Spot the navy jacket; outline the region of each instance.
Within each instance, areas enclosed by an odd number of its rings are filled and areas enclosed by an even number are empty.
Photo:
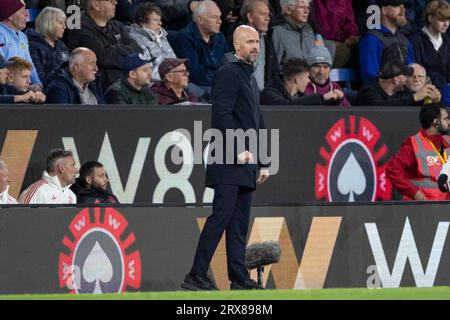
[[[67,70],[65,70],[49,84],[46,90],[46,95],[47,97],[46,102],[50,104],[81,104],[81,99],[77,88],[73,82],[73,78],[72,77]],[[96,97],[99,104],[106,104],[103,92],[98,78],[96,81],[89,83],[88,87],[90,88]]]
[[[28,38],[31,57],[36,68],[39,77],[44,87],[45,88],[59,73],[62,67],[64,67],[68,62],[70,54],[65,44],[61,41],[55,41],[55,47],[51,47],[44,39],[44,37],[33,29],[27,29],[26,34]]]
[[[409,39],[414,48],[414,60],[425,68],[433,84],[437,86],[441,90],[446,84],[450,82],[450,38],[445,34],[442,35],[443,39],[443,43],[437,52],[428,37],[421,29],[420,31],[411,35]]]
[[[259,89],[256,80],[253,75],[253,66],[240,60],[239,61],[226,64],[218,70],[213,80],[212,95],[212,115],[211,128],[217,129],[222,132],[224,143],[222,164],[208,164],[206,171],[206,186],[211,187],[218,185],[238,185],[254,189],[256,185],[257,164],[236,164],[236,148],[232,149],[231,144],[226,144],[226,129],[241,129],[245,131],[252,129],[258,130],[265,128],[263,116],[259,104]],[[225,164],[227,154],[235,159],[233,164]],[[259,162],[256,154],[253,154],[255,160]],[[235,152],[231,156],[229,152]]]
[[[210,87],[215,73],[222,65],[223,58],[224,54],[230,51],[229,47],[223,34],[221,33],[213,35],[209,44],[204,41],[198,28],[194,22],[191,22],[188,26],[181,30],[172,38],[170,40],[171,45],[175,53],[178,58],[187,58],[190,72],[189,78],[191,82],[197,85]]]
[[[0,104],[10,104],[14,103],[14,94],[16,93],[11,93],[9,89],[9,86],[0,84]]]
[[[325,104],[322,94],[313,94],[306,96],[301,95],[291,96],[284,85],[281,75],[277,75],[269,82],[261,93],[261,104],[264,105],[320,105]]]

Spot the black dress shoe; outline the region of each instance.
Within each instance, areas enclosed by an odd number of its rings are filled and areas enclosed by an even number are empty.
[[[211,280],[207,277],[199,275],[192,275],[188,273],[185,278],[181,285],[180,285],[182,289],[193,291],[207,290],[211,291],[212,290],[218,290],[218,289]]]
[[[232,290],[260,290],[264,289],[264,287],[259,285],[255,280],[249,279],[250,280],[246,280],[243,282],[232,282],[230,288]]]

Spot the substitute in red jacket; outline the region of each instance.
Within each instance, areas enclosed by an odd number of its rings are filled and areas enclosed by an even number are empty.
[[[426,105],[421,108],[419,117],[422,128],[417,134],[408,138],[402,145],[398,153],[392,157],[387,166],[386,171],[386,175],[396,189],[403,195],[405,200],[450,200],[448,192],[444,193],[439,190],[437,182],[442,166],[447,162],[447,156],[450,152],[450,145],[447,136],[449,125],[448,113],[443,106],[434,104],[432,105]]]

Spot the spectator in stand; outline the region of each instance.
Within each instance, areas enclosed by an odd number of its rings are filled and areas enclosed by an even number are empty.
[[[397,190],[402,195],[404,200],[450,200],[450,194],[447,192],[441,192],[438,187],[438,178],[443,167],[447,160],[447,153],[450,147],[448,140],[443,136],[447,135],[449,127],[449,121],[448,114],[444,107],[438,104],[422,106],[419,116],[421,126],[421,130],[414,135],[409,137],[403,143],[398,153],[391,158],[386,167],[386,176]]]
[[[46,168],[42,175],[42,179],[39,180],[31,185],[25,190],[21,194],[19,198],[19,203],[24,204],[76,204],[77,200],[76,195],[70,190],[70,186],[74,183],[78,172],[72,152],[60,149],[52,149],[47,157]]]
[[[25,103],[32,103],[36,101],[36,95],[33,91],[29,91],[24,94],[18,94],[16,89],[6,84],[7,80],[9,76],[8,66],[9,66],[14,62],[10,61],[6,61],[0,54],[0,104]]]
[[[436,88],[432,84],[427,84],[421,89],[414,93],[404,89],[407,83],[407,77],[411,77],[414,72],[413,68],[405,65],[404,63],[398,60],[386,61],[381,67],[379,79],[370,81],[359,90],[356,100],[356,105],[367,106],[419,106],[424,104],[425,99],[435,95]]]
[[[405,64],[410,64],[414,62],[414,57],[413,48],[407,37],[399,28],[407,24],[405,5],[408,5],[407,0],[379,0],[378,2],[381,7],[381,28],[377,29],[369,30],[361,39],[358,46],[361,78],[364,82],[367,80],[378,76],[382,62],[390,60],[399,60]]]
[[[129,25],[133,23],[133,18],[138,9],[137,9],[140,4],[144,2],[144,0],[117,0],[117,7],[116,11],[115,20],[117,20],[121,22],[126,25]]]
[[[424,11],[425,25],[421,30],[410,36],[410,40],[414,48],[414,52],[415,62],[419,63],[425,68],[433,83],[441,90],[450,80],[450,38],[445,34],[450,24],[450,5],[447,1],[441,0],[434,0],[429,2]]]
[[[68,49],[72,50],[77,47],[85,47],[90,49],[96,54],[100,71],[101,82],[103,90],[107,88],[120,77],[123,60],[128,54],[142,52],[137,43],[131,38],[122,23],[112,20],[115,14],[116,4],[116,0],[85,0],[85,13],[82,14],[81,21],[81,28],[77,30],[76,29],[69,31]]]
[[[253,74],[257,80],[260,91],[264,89],[265,84],[275,76],[279,72],[280,67],[273,44],[270,40],[268,35],[269,29],[269,25],[271,13],[269,8],[269,4],[267,0],[245,0],[242,4],[240,13],[241,15],[242,23],[251,26],[257,30],[260,35],[260,49],[258,57],[254,64],[255,70]]]
[[[356,22],[351,0],[336,0],[332,1],[326,0],[313,0],[312,4],[314,8],[314,19],[316,23],[320,28],[320,32],[325,38],[334,42],[336,46],[335,60],[333,66],[335,68],[342,68],[350,61],[359,39],[359,30]]]
[[[19,57],[12,57],[9,61],[10,63],[7,68],[8,68],[8,73],[7,84],[13,88],[11,92],[10,89],[7,89],[9,94],[23,95],[32,90],[30,76],[32,72],[32,64],[26,60]],[[35,98],[33,102],[38,103],[44,103],[46,99],[46,95],[39,91],[34,91]]]
[[[284,63],[282,72],[271,80],[261,94],[260,101],[261,105],[313,105],[334,104],[341,98],[337,92],[331,91],[323,95],[317,93],[313,93],[309,95],[304,95],[305,89],[310,81],[309,76],[309,67],[306,61],[298,58],[290,58]]]
[[[97,63],[97,59],[95,53],[91,50],[87,48],[77,48],[71,52],[68,70],[64,70],[61,74],[52,81],[47,88],[47,102],[55,104],[84,104],[88,105],[105,104],[105,102],[102,88],[96,75],[98,70]]]
[[[159,65],[159,73],[162,80],[155,83],[151,88],[158,98],[160,104],[164,105],[185,103],[190,102],[194,103],[198,102],[198,98],[194,96],[187,91],[188,83],[188,78],[189,72],[187,68],[187,59],[167,58]]]
[[[311,49],[315,46],[326,46],[330,51],[332,57],[334,57],[335,51],[335,47],[334,43],[330,42],[325,43],[323,39],[316,38],[313,29],[308,21],[310,10],[310,0],[281,0],[280,4],[283,11],[284,22],[273,27],[272,39],[277,57],[278,61],[280,64],[292,57],[294,57],[306,60],[309,55]]]
[[[179,30],[185,27],[189,23],[191,22],[191,18],[192,14],[197,7],[201,1],[183,0],[154,0],[153,3],[159,7],[162,11],[163,15],[163,19],[168,30]]]
[[[76,195],[78,204],[85,203],[93,204],[106,203],[114,204],[119,202],[115,195],[108,191],[109,182],[106,171],[104,168],[103,164],[96,161],[90,161],[85,163],[80,167],[79,176],[74,184],[70,188]]]
[[[193,21],[185,28],[179,31],[173,42],[171,44],[178,58],[186,58],[189,60],[190,74],[189,78],[192,83],[199,87],[197,92],[192,92],[198,97],[203,97],[208,101],[211,89],[212,80],[217,70],[222,66],[224,54],[230,51],[229,47],[224,36],[220,31],[221,21],[220,17],[221,13],[217,5],[212,0],[201,1],[193,13]]]
[[[415,70],[412,76],[407,78],[407,88],[404,90],[409,90],[414,93],[419,91],[427,84],[431,84],[430,80],[427,76],[426,70],[420,65],[416,63],[409,65]],[[435,90],[431,96],[425,100],[425,104],[435,103],[439,103],[441,100],[441,93],[439,90]]]
[[[9,185],[10,181],[9,176],[9,172],[8,168],[6,164],[3,160],[0,160],[0,205],[11,204],[18,204],[17,200],[9,194]]]
[[[65,44],[60,40],[63,36],[66,26],[66,17],[64,12],[59,9],[51,7],[46,7],[39,14],[35,21],[35,30],[31,29],[27,29],[26,33],[28,38],[30,49],[30,53],[40,79],[42,81],[44,88],[57,76],[64,64],[68,62],[70,54]]]
[[[122,77],[109,87],[105,93],[105,97],[108,104],[128,104],[151,105],[158,105],[158,100],[157,99],[150,89],[152,71],[151,62],[143,58],[142,54],[134,53],[127,56],[124,61],[122,69]]]
[[[154,61],[153,66],[152,80],[155,81],[161,80],[158,71],[158,67],[163,60],[167,58],[177,58],[167,38],[168,33],[162,26],[160,9],[152,3],[141,3],[138,7],[134,16],[134,23],[130,28],[130,35],[140,46],[145,56],[147,56]]]
[[[330,77],[331,65],[332,63],[331,56],[327,48],[323,47],[315,47],[311,49],[307,62],[310,68],[309,73],[310,81],[307,86],[304,93],[306,96],[312,94],[319,94],[324,95],[330,92],[334,92],[340,99],[334,100],[339,106],[349,107],[350,103],[344,94],[338,83],[331,81]]]
[[[42,90],[42,84],[35,68],[30,54],[28,40],[25,34],[21,30],[26,29],[26,24],[29,14],[25,7],[24,3],[20,0],[0,0],[0,54],[7,60],[13,57],[20,57],[32,63],[31,81],[34,87],[33,91]]]

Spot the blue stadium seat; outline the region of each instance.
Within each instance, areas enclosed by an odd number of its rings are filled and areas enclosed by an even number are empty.
[[[356,73],[354,69],[347,69],[341,68],[343,69],[332,69],[330,75],[330,77],[331,81],[336,82],[343,82],[344,84],[343,88],[344,88],[350,91],[351,89],[351,82],[355,82],[357,80],[356,75]]]
[[[30,8],[28,9],[29,15],[29,17],[27,22],[34,22],[39,14],[41,10],[41,9],[34,8]]]

